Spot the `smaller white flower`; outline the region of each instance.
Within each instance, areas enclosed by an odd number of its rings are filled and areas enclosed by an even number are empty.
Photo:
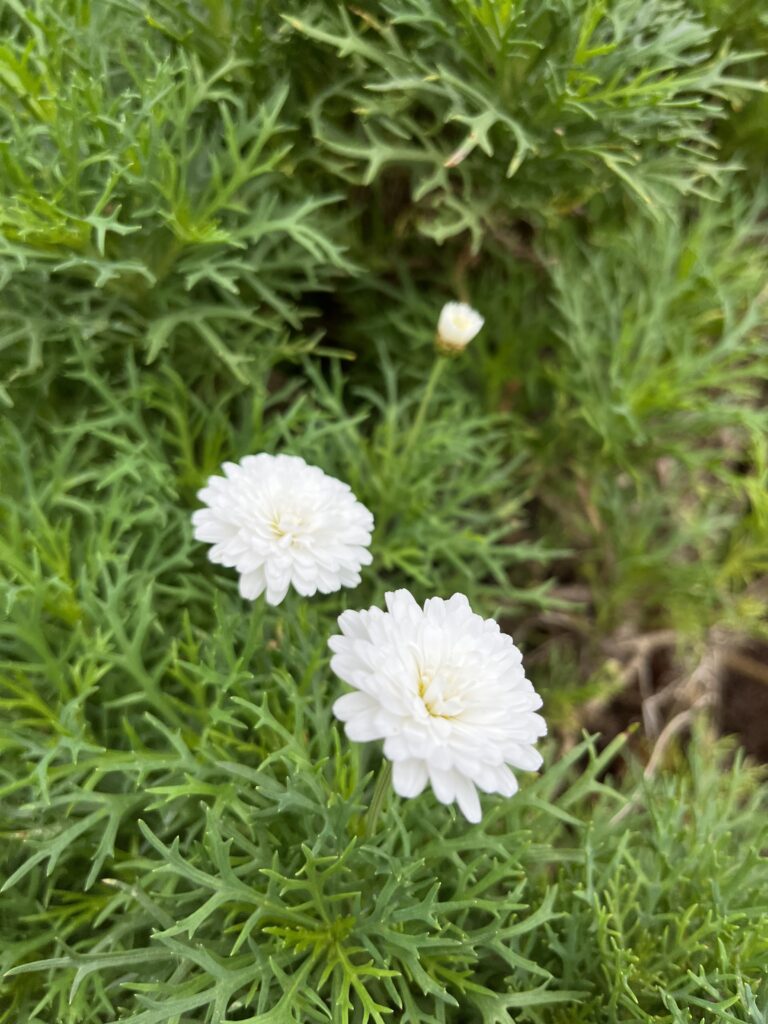
[[[208,559],[240,572],[239,591],[244,598],[254,600],[265,590],[267,603],[279,605],[292,585],[302,596],[332,592],[361,583],[360,568],[372,561],[369,549],[374,516],[356,499],[349,486],[295,456],[262,453],[223,465],[224,477],[212,476],[197,497],[207,506],[192,515],[195,539],[213,544]]]
[[[436,342],[438,347],[446,352],[457,353],[463,350],[481,330],[484,324],[484,318],[474,309],[465,303],[449,302],[443,306],[439,317]]]
[[[511,797],[519,787],[510,767],[536,771],[543,761],[534,744],[547,731],[544,719],[536,712],[543,702],[524,673],[520,651],[494,620],[473,613],[465,595],[456,594],[448,600],[432,597],[421,608],[407,590],[385,594],[387,612],[375,607],[364,611],[345,611],[338,619],[341,634],[330,637],[332,671],[355,690],[337,699],[332,711],[344,723],[348,739],[358,742],[384,739],[384,756],[393,763],[393,788],[401,797],[416,797],[429,782],[438,800],[447,805],[455,801],[469,822],[480,822],[481,808],[477,790]]]

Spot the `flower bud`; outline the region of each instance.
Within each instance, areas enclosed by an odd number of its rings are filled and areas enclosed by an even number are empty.
[[[459,354],[479,332],[484,324],[484,318],[474,309],[465,303],[449,302],[444,305],[441,311],[438,323],[436,342],[437,348],[446,353],[453,354]]]

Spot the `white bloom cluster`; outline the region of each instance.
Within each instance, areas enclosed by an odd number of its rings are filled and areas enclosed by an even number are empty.
[[[240,575],[239,587],[242,597],[255,600],[265,590],[268,603],[278,605],[292,585],[304,597],[359,585],[361,566],[371,564],[369,548],[374,516],[356,499],[349,486],[295,456],[260,454],[223,465],[224,477],[212,476],[197,496],[207,506],[193,513],[194,538],[213,545],[208,554],[211,561],[236,569]]]
[[[407,590],[386,594],[386,610],[345,611],[338,620],[341,633],[330,638],[332,670],[355,690],[336,700],[333,709],[352,741],[384,740],[384,755],[393,765],[393,787],[401,797],[416,797],[429,782],[438,800],[446,804],[456,802],[468,821],[479,822],[482,813],[477,790],[512,797],[518,786],[511,768],[536,770],[543,760],[534,745],[547,730],[538,710],[542,701],[525,676],[520,651],[496,623],[473,613],[465,596],[457,593],[447,601],[434,596],[421,607]],[[270,605],[281,603],[291,585],[304,597],[358,585],[361,566],[369,564],[373,516],[345,484],[295,456],[261,454],[223,465],[224,476],[212,476],[198,495],[204,506],[193,514],[194,538],[211,544],[210,561],[237,569],[241,596],[253,600],[264,592]],[[439,316],[437,346],[446,353],[459,353],[483,327],[483,318],[467,304],[447,303]],[[425,390],[431,396],[440,362]]]
[[[482,328],[484,324],[484,319],[477,311],[467,304],[456,302],[449,302],[444,305],[439,316],[437,332],[437,346],[445,352],[454,353],[459,353],[469,344]]]
[[[544,720],[536,711],[543,703],[524,673],[520,651],[494,620],[484,619],[472,612],[466,597],[458,593],[448,601],[433,597],[421,608],[407,590],[386,594],[386,610],[346,611],[338,619],[341,634],[330,638],[333,672],[356,689],[335,701],[334,713],[345,725],[347,736],[354,741],[384,740],[384,755],[393,762],[393,789],[403,797],[417,796],[429,782],[438,800],[447,804],[456,801],[469,822],[478,822],[482,816],[477,790],[511,796],[517,791],[517,782],[509,767],[535,771],[543,760],[533,744],[547,732]]]

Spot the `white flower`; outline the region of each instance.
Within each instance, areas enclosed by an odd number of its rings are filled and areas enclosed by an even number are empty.
[[[443,307],[439,316],[437,332],[437,344],[439,348],[451,352],[461,352],[479,332],[484,324],[484,318],[475,310],[467,304],[455,302],[448,302]]]
[[[193,513],[194,538],[213,544],[208,556],[212,562],[235,568],[240,574],[239,589],[242,597],[255,600],[264,590],[269,604],[280,604],[291,585],[303,596],[336,591],[343,586],[354,587],[360,582],[360,567],[371,563],[369,548],[373,526],[373,515],[357,500],[348,485],[311,466],[298,456],[260,454],[243,458],[241,462],[223,464],[224,477],[212,476],[197,496],[207,507]]]
[[[479,822],[481,813],[477,789],[512,797],[518,786],[509,766],[527,770],[538,769],[543,761],[533,743],[547,732],[544,720],[536,711],[543,702],[525,676],[520,651],[495,622],[473,613],[465,596],[457,593],[447,601],[436,597],[426,601],[422,610],[408,591],[400,590],[385,595],[387,612],[374,608],[361,612],[346,611],[338,618],[341,634],[330,637],[332,671],[356,690],[336,700],[333,713],[345,724],[347,736],[354,741],[384,740],[384,755],[393,762],[393,788],[402,797],[416,797],[429,781],[438,800],[446,804],[456,801],[469,822]]]

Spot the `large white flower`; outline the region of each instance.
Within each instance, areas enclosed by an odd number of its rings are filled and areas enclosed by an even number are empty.
[[[274,606],[282,601],[290,585],[306,597],[360,584],[360,567],[371,563],[369,546],[374,516],[356,499],[349,486],[295,456],[262,454],[244,457],[240,463],[224,463],[224,477],[212,476],[197,496],[207,507],[196,511],[192,518],[195,539],[213,544],[208,556],[212,562],[235,568],[240,574],[239,589],[242,597],[253,600],[266,590],[266,600]]]
[[[406,589],[385,595],[387,612],[375,607],[361,612],[346,611],[338,618],[341,634],[330,637],[332,671],[356,689],[335,701],[333,712],[345,725],[347,736],[354,741],[384,740],[384,755],[393,762],[393,788],[402,797],[416,797],[429,781],[438,800],[447,804],[456,801],[466,818],[477,823],[482,815],[476,788],[512,797],[518,786],[509,766],[529,770],[539,769],[543,759],[533,744],[547,732],[544,720],[536,711],[543,702],[525,676],[520,651],[495,622],[473,613],[466,597],[457,593],[447,601],[437,597],[427,600],[422,609]]]
[[[462,351],[484,326],[484,318],[474,309],[465,303],[449,302],[444,305],[439,316],[437,332],[437,346],[444,351],[451,353],[458,353]]]

